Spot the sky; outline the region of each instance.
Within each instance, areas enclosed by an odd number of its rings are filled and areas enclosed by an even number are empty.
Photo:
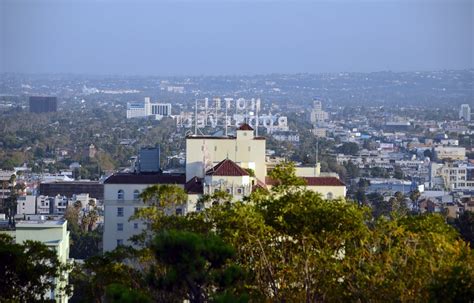
[[[213,0],[163,1],[125,0],[0,0],[0,72],[148,75],[225,75],[283,73],[357,72],[386,71],[408,71],[474,68],[474,0],[327,0],[323,1]]]

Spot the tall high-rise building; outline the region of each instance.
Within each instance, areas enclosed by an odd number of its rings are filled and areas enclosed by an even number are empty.
[[[470,121],[471,119],[471,110],[469,104],[462,104],[460,110],[459,114],[459,118],[464,120],[465,121]]]
[[[30,112],[35,113],[39,113],[56,112],[57,110],[57,99],[56,97],[48,96],[30,96],[29,99],[29,106]]]
[[[310,114],[310,121],[315,125],[316,125],[325,121],[328,120],[329,116],[328,113],[322,110],[322,102],[318,100],[314,100],[313,103],[313,108]]]

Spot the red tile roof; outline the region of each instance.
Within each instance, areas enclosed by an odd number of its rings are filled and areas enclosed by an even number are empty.
[[[228,159],[225,159],[219,163],[211,169],[206,172],[206,175],[221,176],[247,176],[250,174],[245,170],[243,169],[234,162]]]
[[[257,178],[257,182],[254,186],[253,184],[252,191],[253,191],[257,189],[258,188],[262,189],[267,190],[267,187],[265,183],[258,179]]]
[[[345,186],[345,184],[335,177],[300,177],[306,181],[307,186]],[[271,179],[270,177],[266,177],[265,181],[267,185],[274,185],[276,184],[275,180]]]
[[[195,176],[185,184],[185,191],[189,194],[203,194],[203,185],[202,180]]]
[[[245,123],[243,123],[243,125],[242,123],[238,129],[239,130],[249,131],[253,131],[254,130],[249,124]]]
[[[221,140],[234,140],[237,138],[234,136],[230,136],[232,135],[226,136],[219,136],[201,135],[189,135],[185,138],[188,139],[195,139],[202,140],[206,139]],[[253,137],[253,140],[266,140],[266,138],[261,136],[257,137]]]
[[[336,177],[304,177],[305,180],[308,186],[345,186],[345,184]]]

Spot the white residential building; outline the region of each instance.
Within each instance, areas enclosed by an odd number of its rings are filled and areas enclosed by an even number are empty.
[[[462,104],[460,108],[459,117],[459,118],[464,120],[465,121],[471,121],[471,110],[469,104]]]
[[[17,214],[22,215],[32,214],[36,214],[36,196],[34,195],[22,195],[24,196],[19,196],[17,200]]]
[[[446,189],[454,191],[474,191],[474,166],[467,163],[445,163],[438,172],[444,181],[444,185]]]
[[[144,103],[127,103],[127,108],[126,115],[127,119],[136,118],[142,118],[150,116],[154,116],[158,121],[162,118],[171,116],[171,103],[151,103],[150,98],[146,96]]]
[[[8,171],[0,170],[0,203],[1,203],[10,196],[10,188],[16,184],[14,182],[13,184],[9,182],[12,176],[15,175],[15,171]]]
[[[48,196],[41,195],[37,197],[36,210],[36,214],[46,214],[44,215],[51,214],[52,212],[52,206],[53,202],[52,202],[50,197]]]

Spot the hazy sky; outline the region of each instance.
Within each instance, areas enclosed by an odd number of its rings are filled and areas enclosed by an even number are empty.
[[[164,75],[293,73],[302,72],[374,71],[387,70],[401,71],[474,68],[474,35],[473,30],[474,0],[406,0],[390,1],[382,0],[272,1],[256,0],[252,1],[210,0],[179,1],[43,0],[0,0],[0,71],[38,73],[72,73]]]

